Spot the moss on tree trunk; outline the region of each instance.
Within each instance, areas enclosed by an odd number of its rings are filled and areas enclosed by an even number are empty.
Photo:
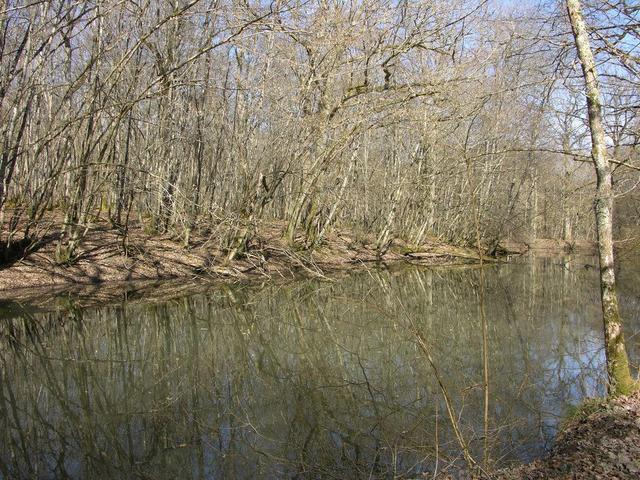
[[[579,0],[566,0],[567,10],[585,82],[585,89],[588,111],[588,118],[592,144],[592,156],[597,178],[597,189],[595,210],[598,239],[598,249],[600,268],[600,282],[607,369],[609,379],[608,390],[611,395],[627,394],[639,387],[631,377],[622,328],[622,320],[620,315],[616,293],[615,282],[613,240],[613,193],[610,163],[608,159],[602,117],[602,111],[595,60],[589,42],[588,35]]]

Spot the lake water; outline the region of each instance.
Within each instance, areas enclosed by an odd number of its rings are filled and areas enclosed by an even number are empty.
[[[83,310],[69,305],[47,312],[16,305],[4,309],[1,325],[0,478],[146,479],[307,478],[420,478],[442,472],[454,474],[465,466],[444,398],[445,389],[461,434],[477,462],[493,468],[536,458],[549,448],[566,409],[585,397],[604,393],[604,359],[597,275],[588,258],[564,263],[560,258],[486,267],[483,280],[478,268],[374,270],[340,278],[334,282],[304,280],[282,285],[214,286],[207,292],[162,302],[128,302]],[[640,266],[640,262],[623,260],[619,289],[630,357],[635,366],[640,358]],[[488,406],[485,418],[485,370],[488,378]]]

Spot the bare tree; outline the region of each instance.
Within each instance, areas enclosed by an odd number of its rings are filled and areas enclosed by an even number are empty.
[[[597,190],[595,204],[596,221],[598,236],[598,251],[600,266],[600,282],[607,366],[609,377],[609,393],[614,394],[627,394],[638,389],[638,385],[631,377],[625,345],[616,291],[616,283],[614,267],[613,232],[613,197],[611,165],[607,157],[607,149],[602,116],[602,108],[595,60],[589,42],[588,34],[579,0],[566,0],[566,6],[584,78],[588,111],[589,126],[592,147],[591,152],[597,179]]]

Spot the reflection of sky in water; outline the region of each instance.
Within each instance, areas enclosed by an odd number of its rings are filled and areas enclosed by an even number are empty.
[[[433,372],[406,325],[410,317],[426,338],[436,367],[448,391],[473,455],[480,459],[483,453],[483,360],[477,270],[407,270],[354,275],[334,283],[300,281],[291,285],[265,288],[227,287],[161,304],[135,304],[25,316],[8,313],[3,338],[9,336],[20,345],[14,350],[2,345],[3,378],[0,426],[0,478],[131,478],[226,478],[333,477],[417,475],[460,462],[460,451],[446,415],[446,406]],[[596,274],[575,262],[568,270],[552,259],[529,264],[492,267],[486,270],[485,309],[488,327],[490,404],[489,456],[500,464],[536,458],[548,448],[564,412],[582,398],[603,393],[604,356]],[[640,325],[636,270],[629,267],[621,277],[620,294],[632,361],[637,361],[637,337]],[[25,335],[25,324],[38,333],[34,338]]]

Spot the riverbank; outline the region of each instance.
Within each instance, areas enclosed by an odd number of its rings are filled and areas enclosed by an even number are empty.
[[[52,290],[75,285],[84,286],[138,282],[147,283],[160,280],[208,278],[234,280],[289,278],[302,273],[320,277],[331,271],[349,269],[378,262],[386,263],[407,262],[434,265],[468,264],[478,262],[478,255],[475,249],[453,246],[432,240],[420,246],[410,245],[401,240],[395,240],[383,255],[378,255],[374,239],[345,232],[331,233],[322,244],[311,251],[289,246],[282,237],[283,225],[271,223],[260,228],[253,239],[247,252],[235,260],[229,262],[215,235],[193,234],[186,246],[184,239],[167,234],[150,233],[141,227],[134,226],[129,230],[125,244],[121,232],[111,227],[107,222],[102,221],[95,224],[83,240],[73,263],[63,264],[56,262],[56,248],[59,238],[51,234],[28,254],[17,258],[0,270],[0,299],[10,299],[36,295],[43,287]]]
[[[640,478],[640,392],[633,395],[598,401],[588,401],[573,414],[562,429],[549,456],[526,465],[498,472],[493,478],[497,480],[577,479],[625,479],[634,480]]]
[[[140,291],[149,292],[157,287],[154,282],[172,280],[221,279],[235,281],[245,281],[251,279],[285,279],[300,275],[322,277],[330,272],[350,270],[372,264],[411,263],[427,265],[468,265],[479,261],[477,249],[447,244],[431,238],[421,245],[413,245],[396,238],[381,256],[377,250],[375,236],[342,231],[329,233],[320,245],[311,250],[287,243],[282,234],[286,225],[272,222],[260,226],[251,241],[248,251],[233,261],[229,261],[218,236],[212,233],[191,233],[188,244],[179,236],[151,232],[142,225],[133,224],[127,232],[126,241],[121,231],[112,227],[108,221],[97,219],[85,236],[73,262],[61,264],[55,260],[59,236],[55,234],[48,235],[25,255],[18,255],[0,270],[0,299],[27,299],[75,286],[79,287],[105,285],[121,289],[122,284],[141,283]],[[494,257],[484,257],[487,262],[502,258],[530,253],[560,254],[577,250],[583,253],[590,253],[594,243],[584,242],[575,244],[554,240],[537,240],[530,243],[503,241],[493,248]],[[56,232],[61,230],[52,225],[48,231]]]

